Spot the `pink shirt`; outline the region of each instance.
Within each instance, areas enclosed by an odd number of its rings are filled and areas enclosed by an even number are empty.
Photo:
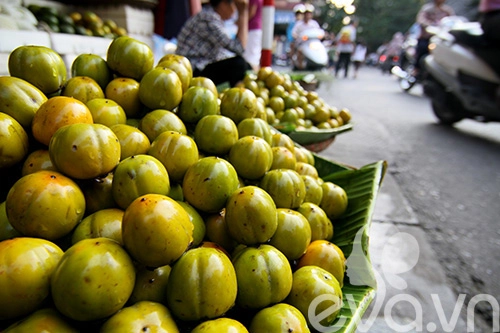
[[[257,6],[256,9],[255,15],[249,19],[248,26],[249,30],[258,30],[262,29],[262,14],[263,0],[250,0],[249,3],[249,7],[251,11],[252,6]]]
[[[489,12],[497,10],[500,10],[500,0],[481,0],[479,6],[479,11],[482,12]]]

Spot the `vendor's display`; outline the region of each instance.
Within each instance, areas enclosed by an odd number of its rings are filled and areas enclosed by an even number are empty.
[[[65,66],[42,66],[50,50],[23,45],[11,53],[10,75],[0,77],[0,169],[3,175],[0,186],[0,328],[4,332],[30,331],[39,324],[54,332],[119,332],[159,330],[167,332],[220,332],[231,329],[238,332],[308,332],[327,327],[336,332],[355,332],[357,323],[375,295],[376,286],[368,252],[368,234],[377,194],[387,167],[383,160],[357,169],[326,160],[274,128],[284,116],[268,110],[271,97],[280,97],[291,108],[328,109],[329,119],[314,121],[314,116],[296,118],[311,121],[309,131],[331,118],[345,126],[350,120],[293,81],[266,68],[245,84],[261,88],[254,91],[243,85],[218,92],[207,78],[193,78],[188,59],[173,55],[155,64],[149,46],[130,37],[117,37],[108,48],[108,60],[100,59],[97,63],[108,65],[109,72],[93,71],[84,62],[96,63],[96,57],[79,57],[76,68],[85,69],[86,77],[66,72]],[[36,77],[22,71],[29,62],[39,68]]]
[[[61,55],[69,71],[74,60],[78,55],[91,54],[104,57],[111,41],[118,36],[131,36],[153,48],[155,44],[153,40],[154,26],[154,0],[148,1],[96,1],[92,2],[88,1],[25,0],[23,1],[0,1],[0,75],[8,75],[7,60],[11,52],[20,45],[35,45],[49,47]]]
[[[252,91],[258,98],[259,106],[261,114],[265,113],[267,122],[280,131],[287,134],[297,143],[315,152],[319,152],[327,148],[333,141],[337,135],[353,129],[351,112],[345,107],[340,109],[336,106],[328,105],[318,94],[315,90],[311,90],[304,86],[303,79],[295,81],[290,74],[277,72],[270,67],[263,67],[256,73],[249,73],[244,79],[240,86],[244,87]]]
[[[32,3],[25,6],[13,3],[0,3],[0,14],[3,22],[0,26],[1,29],[22,30],[40,30],[55,33],[62,33],[111,38],[127,34],[126,28],[119,26],[112,18],[103,18],[90,9],[71,7],[58,3],[51,5],[43,5]]]
[[[111,19],[104,19],[92,11],[91,10],[75,11],[67,13],[62,12],[53,7],[41,6],[32,4],[27,7],[40,22],[44,22],[52,32],[56,32],[111,38],[127,34],[127,30],[123,27],[118,26],[116,22]]]

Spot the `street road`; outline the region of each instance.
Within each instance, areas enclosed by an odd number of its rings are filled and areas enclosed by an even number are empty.
[[[354,130],[338,136],[332,145],[320,154],[333,160],[357,167],[383,159],[389,162],[389,172],[395,179],[416,216],[449,279],[449,284],[456,294],[466,294],[469,298],[481,294],[488,294],[500,299],[500,197],[500,123],[480,123],[465,119],[453,127],[439,126],[431,110],[429,100],[423,95],[421,86],[417,86],[408,94],[400,90],[396,78],[382,74],[377,68],[361,68],[357,79],[341,78],[322,84],[317,91],[328,104],[338,108],[347,107],[353,115]],[[491,308],[484,302],[477,307],[485,319],[491,314]]]

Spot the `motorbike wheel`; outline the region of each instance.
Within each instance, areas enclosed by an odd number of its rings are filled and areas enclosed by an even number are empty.
[[[415,85],[417,83],[417,79],[415,76],[408,74],[408,76],[404,78],[400,78],[399,81],[400,88],[405,92],[409,92]],[[414,69],[415,68],[411,65],[407,64],[403,69],[406,73],[412,73]]]
[[[438,119],[441,124],[445,125],[450,126],[458,122],[464,118],[464,116],[454,108],[452,103],[437,103],[436,101],[432,101],[432,109],[435,115]]]
[[[408,77],[410,78],[401,79],[399,80],[399,84],[401,88],[404,92],[408,92],[414,87],[417,82],[417,80],[412,76]]]

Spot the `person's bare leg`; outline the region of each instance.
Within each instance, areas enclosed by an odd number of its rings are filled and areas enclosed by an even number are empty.
[[[305,68],[304,61],[304,57],[303,53],[299,50],[297,50],[297,60],[298,66],[296,66],[300,69],[304,69]]]

